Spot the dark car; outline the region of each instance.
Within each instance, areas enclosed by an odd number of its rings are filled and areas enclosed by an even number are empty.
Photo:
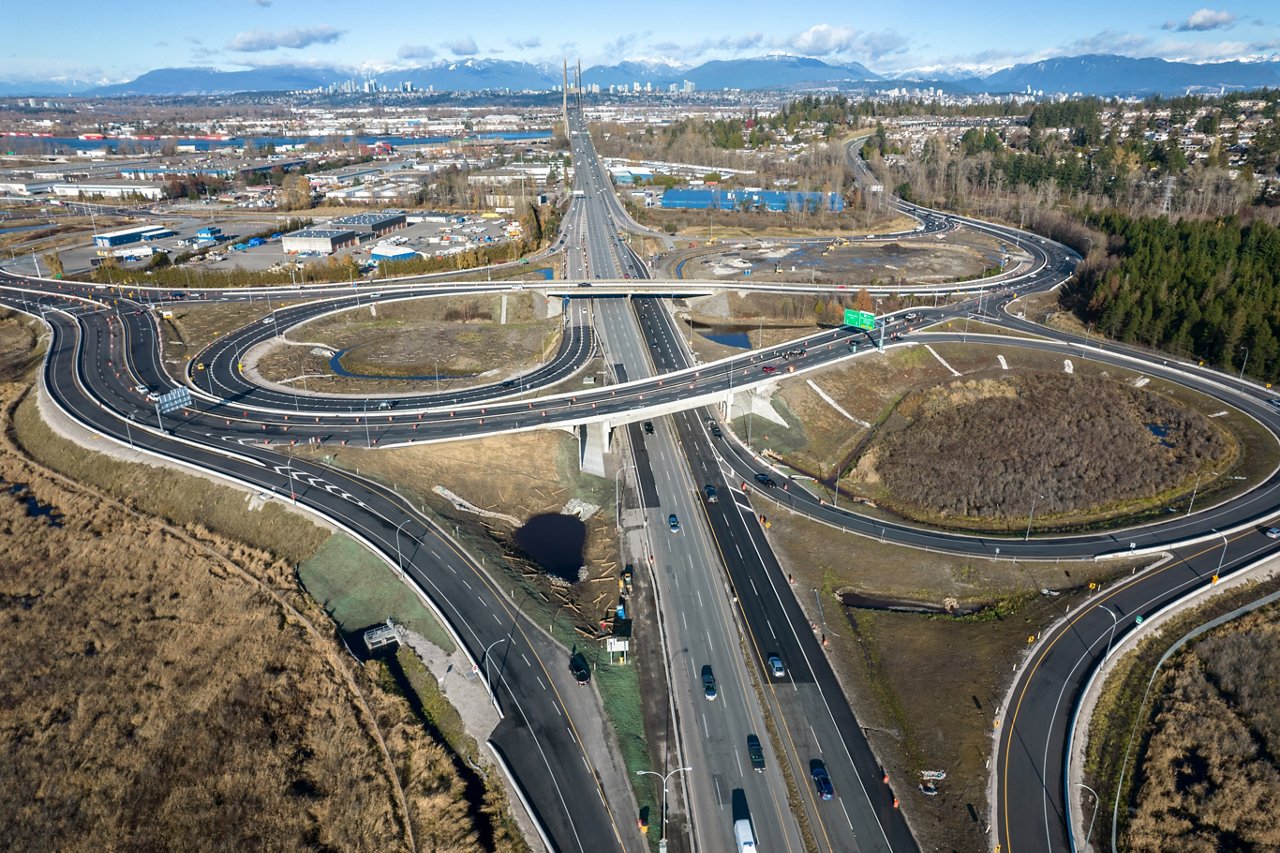
[[[671,533],[675,533],[680,531],[680,525],[676,514],[670,514],[668,518],[668,522]]]
[[[764,755],[761,743],[758,737],[753,734],[747,735],[747,749],[751,766],[757,773],[763,773],[765,769],[765,762]]]
[[[646,435],[654,435],[654,424],[650,421],[645,421],[643,424],[643,430]]]
[[[708,701],[712,701],[716,699],[718,694],[716,680],[710,665],[704,665],[701,671],[701,678],[705,696]]]
[[[718,503],[718,498],[717,491],[713,485],[707,484],[704,488],[704,493],[708,503]]]
[[[755,476],[755,480],[762,485],[771,488],[777,486],[776,482],[772,477],[765,473],[757,473]]]
[[[824,764],[821,761],[815,760],[811,762],[811,774],[819,797],[823,800],[831,800],[834,796],[834,787]]]
[[[586,685],[590,680],[590,666],[585,657],[580,653],[574,653],[570,659],[570,666],[571,672],[579,685]]]
[[[713,436],[719,438],[723,437],[723,432],[718,424],[713,424],[710,429]]]

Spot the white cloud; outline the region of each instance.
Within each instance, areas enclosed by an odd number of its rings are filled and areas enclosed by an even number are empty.
[[[275,32],[256,30],[238,33],[228,45],[228,49],[243,52],[258,52],[275,50],[280,48],[301,49],[316,44],[327,44],[335,42],[343,36],[345,31],[324,25],[312,27],[296,28]]]
[[[272,4],[272,0],[249,0],[252,4],[262,8],[267,8]]]
[[[456,56],[473,56],[479,53],[479,49],[475,41],[472,37],[468,36],[453,41],[445,42],[443,46]]]
[[[1203,8],[1191,14],[1184,22],[1168,21],[1163,25],[1163,29],[1184,32],[1200,32],[1231,28],[1236,22],[1237,16],[1224,10],[1220,11]]]
[[[509,44],[518,49],[534,49],[541,46],[541,38],[534,36],[529,37],[509,39]]]
[[[800,54],[808,56],[825,56],[835,53],[847,53],[856,45],[857,31],[851,27],[843,25],[831,25],[823,23],[815,25],[800,33],[790,36],[778,45]]]
[[[429,45],[404,45],[398,52],[398,57],[402,59],[434,59],[437,55],[437,51]]]

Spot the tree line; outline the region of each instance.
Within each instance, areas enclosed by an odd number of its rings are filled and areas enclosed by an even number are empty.
[[[1103,333],[1123,341],[1142,344],[1205,361],[1225,370],[1245,372],[1270,382],[1280,377],[1280,229],[1261,221],[1246,221],[1236,217],[1171,222],[1166,218],[1134,218],[1112,211],[1085,216],[1086,223],[1107,235],[1106,253],[1096,252],[1078,269],[1076,279],[1063,296],[1064,303]]]

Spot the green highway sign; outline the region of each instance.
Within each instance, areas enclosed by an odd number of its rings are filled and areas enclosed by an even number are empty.
[[[844,325],[867,330],[873,330],[875,327],[875,315],[869,312],[860,311],[849,309],[844,309]]]

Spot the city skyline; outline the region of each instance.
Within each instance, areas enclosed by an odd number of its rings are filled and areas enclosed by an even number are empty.
[[[495,2],[480,16],[424,12],[422,5],[390,0],[363,17],[333,0],[232,0],[221,15],[192,18],[188,7],[126,2],[109,7],[71,0],[60,9],[57,31],[49,30],[46,11],[26,4],[10,12],[8,49],[0,58],[0,80],[72,79],[100,83],[124,81],[153,68],[198,66],[233,70],[274,65],[334,65],[372,72],[480,58],[559,63],[562,58],[581,59],[584,67],[636,59],[684,64],[778,53],[815,57],[830,62],[855,61],[881,73],[985,71],[1057,56],[1103,53],[1192,61],[1273,60],[1280,56],[1280,30],[1267,3],[1243,2],[1214,8],[1193,4],[1170,6],[1147,1],[1128,4],[1077,3],[1069,20],[1050,19],[1050,13],[1001,0],[977,7],[927,0],[904,7],[861,9],[855,14],[827,3],[803,0],[788,5],[784,22],[773,5],[756,1],[695,7],[657,0],[624,21],[599,15],[554,15],[548,8]]]

